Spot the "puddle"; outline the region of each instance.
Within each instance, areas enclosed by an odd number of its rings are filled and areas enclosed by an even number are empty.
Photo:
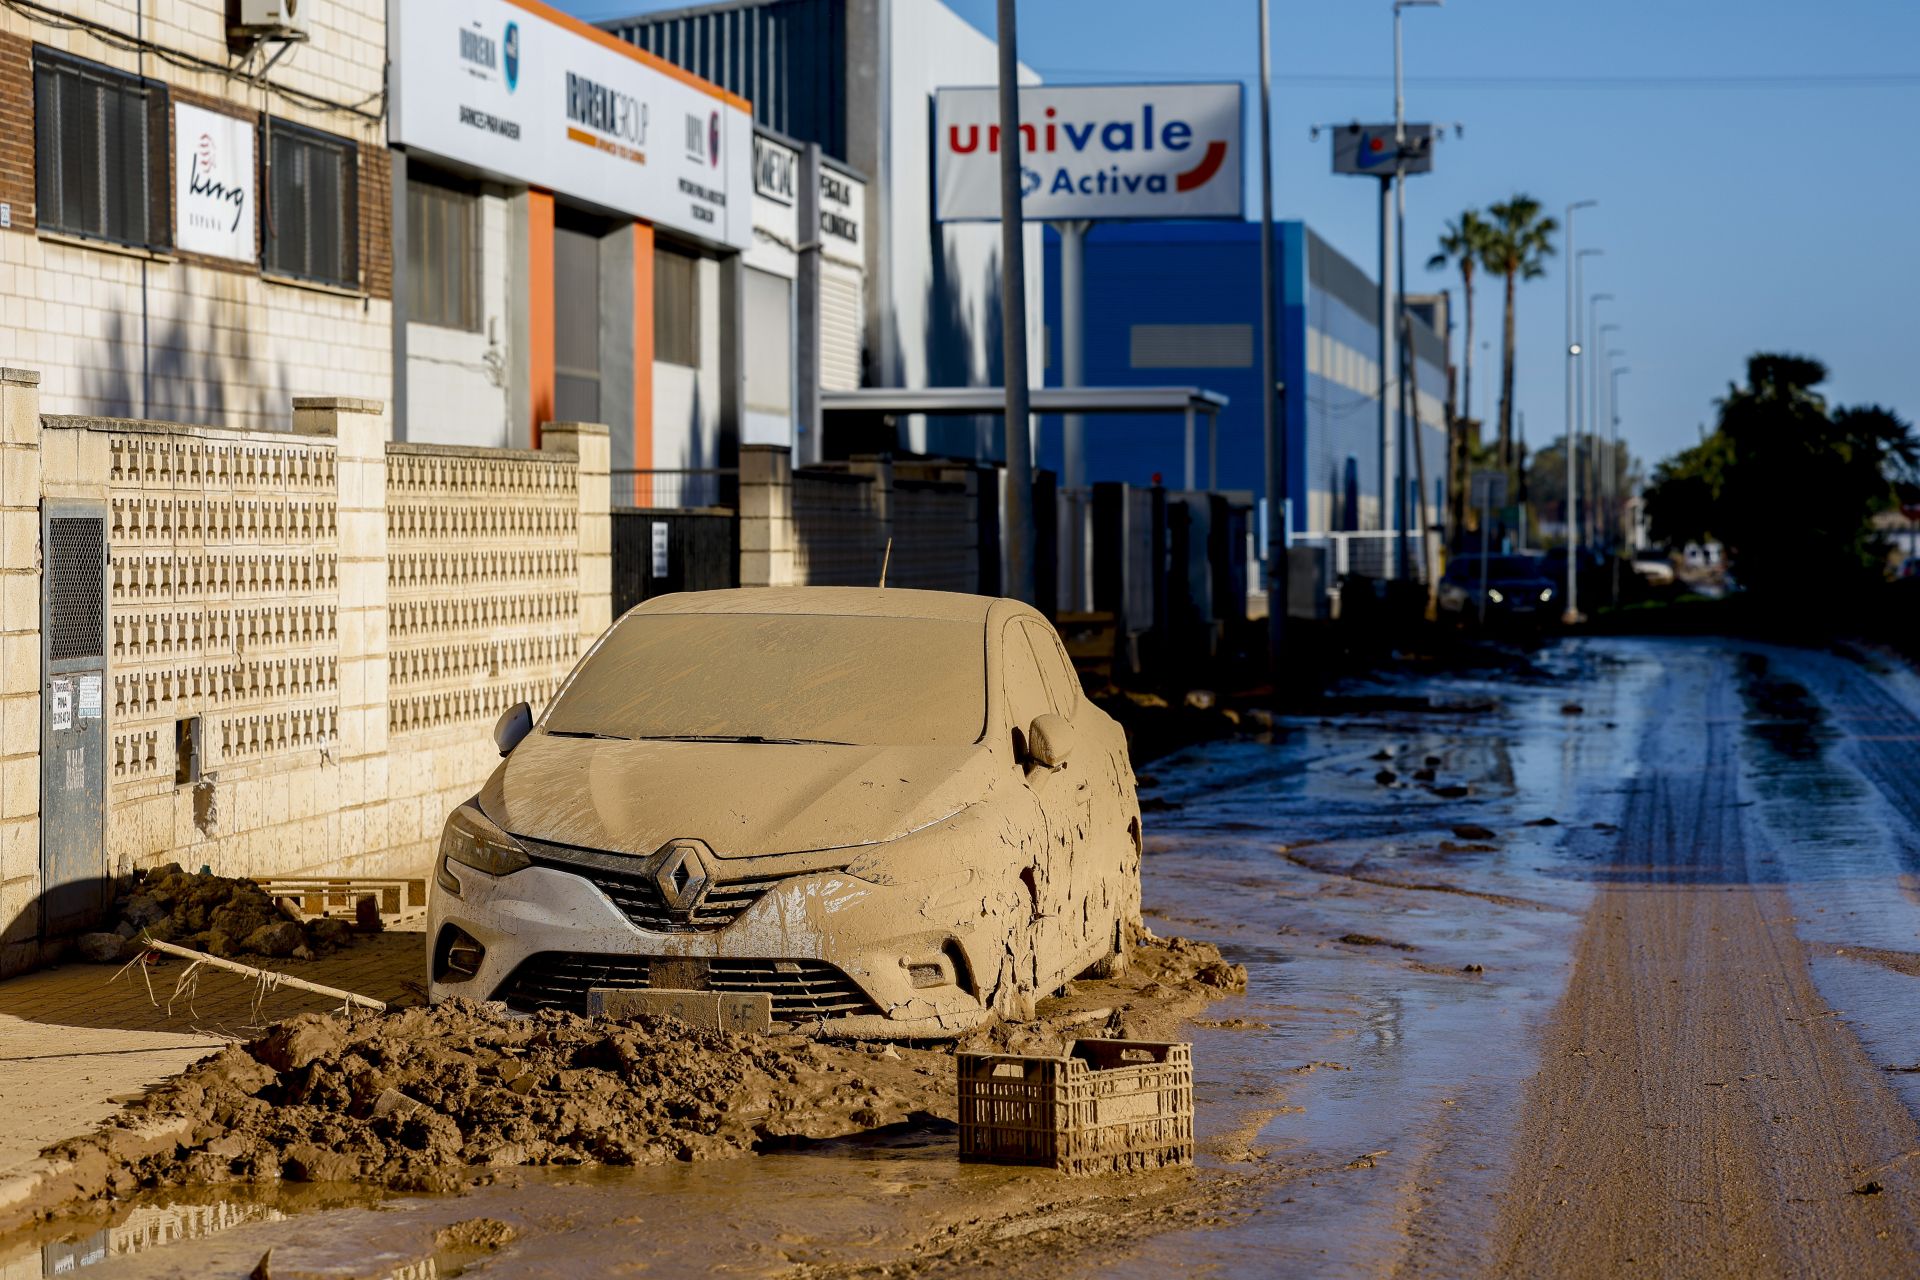
[[[0,1275],[49,1259],[95,1257],[132,1276],[245,1276],[269,1245],[289,1269],[354,1276],[435,1262],[433,1233],[452,1222],[492,1216],[522,1232],[486,1273],[556,1277],[606,1273],[766,1275],[897,1263],[949,1225],[1005,1221],[1008,1241],[1024,1240],[1036,1213],[1107,1212],[1126,1194],[1218,1174],[1252,1175],[1255,1209],[1190,1228],[1119,1229],[1091,1255],[1009,1244],[991,1270],[1159,1277],[1210,1268],[1224,1274],[1378,1273],[1412,1262],[1443,1274],[1480,1270],[1497,1192],[1506,1184],[1522,1086],[1536,1072],[1535,1036],[1563,991],[1582,914],[1608,868],[1623,790],[1635,777],[1653,689],[1675,663],[1737,663],[1724,646],[1611,639],[1557,644],[1521,679],[1489,673],[1376,682],[1340,692],[1313,715],[1279,721],[1268,741],[1215,742],[1154,763],[1143,879],[1150,925],[1211,940],[1250,971],[1248,993],[1213,1004],[1194,1033],[1200,1170],[1085,1183],[1027,1170],[959,1165],[951,1133],[907,1133],[728,1161],[633,1170],[513,1171],[465,1196],[337,1202],[171,1198],[218,1227],[173,1233],[134,1224],[142,1209],[0,1249]],[[1905,732],[1887,710],[1807,659],[1768,654],[1742,676],[1751,692],[1739,745],[1757,875],[1786,882],[1807,940],[1915,951],[1920,899],[1892,887],[1919,866],[1909,818],[1853,752],[1866,731]],[[1914,976],[1816,949],[1815,977],[1880,1059],[1920,1064],[1920,1030],[1910,1027]],[[1919,1106],[1920,1072],[1898,1082]]]

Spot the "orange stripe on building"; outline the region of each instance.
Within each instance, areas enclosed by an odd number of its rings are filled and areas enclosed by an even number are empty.
[[[634,337],[633,368],[633,468],[647,472],[654,467],[653,438],[653,387],[655,344],[654,323],[654,228],[648,223],[636,223],[634,229],[633,329]],[[650,476],[635,476],[631,501],[633,505],[643,507],[652,505],[652,482]]]
[[[552,193],[532,189],[528,193],[529,250],[527,311],[529,322],[529,366],[531,401],[530,439],[532,448],[539,449],[542,424],[553,420],[555,403],[555,290],[554,271],[555,205]]]
[[[510,4],[632,59],[751,115],[752,105],[745,99],[647,51],[643,50],[604,31],[536,0],[506,0]]]

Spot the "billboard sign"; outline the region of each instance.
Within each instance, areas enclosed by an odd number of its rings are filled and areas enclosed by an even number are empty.
[[[1396,144],[1396,129],[1392,123],[1363,125],[1355,123],[1333,128],[1333,172],[1340,174],[1388,178],[1397,173],[1418,174],[1431,172],[1434,132],[1432,124],[1405,124],[1405,145]]]
[[[745,101],[607,34],[531,0],[388,0],[391,81],[390,142],[453,161],[502,181],[534,187],[742,250],[751,243],[751,205],[754,188],[752,115]]]
[[[1236,83],[1028,86],[1020,90],[1023,211],[1031,219],[1241,218],[1243,210],[1242,87]],[[998,91],[991,87],[938,89],[935,104],[936,168],[936,217],[942,221],[998,221],[1000,212]]]
[[[255,122],[175,100],[174,117],[176,247],[184,251],[248,262],[257,260],[255,200]]]

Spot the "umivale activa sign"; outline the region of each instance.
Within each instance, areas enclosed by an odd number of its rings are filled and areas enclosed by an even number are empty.
[[[1021,175],[1024,216],[1037,219],[1239,218],[1242,213],[1242,114],[1240,85],[1233,83],[1025,87],[1019,93]],[[999,219],[1001,132],[996,88],[941,88],[935,102],[937,216],[944,221]]]

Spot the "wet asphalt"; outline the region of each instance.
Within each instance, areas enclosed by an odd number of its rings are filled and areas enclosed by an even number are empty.
[[[951,1133],[923,1133],[698,1167],[514,1178],[454,1200],[284,1200],[220,1235],[113,1258],[89,1274],[246,1275],[267,1243],[325,1273],[374,1275],[426,1226],[487,1214],[525,1223],[529,1238],[486,1264],[485,1275],[938,1273],[990,1269],[1029,1275],[1920,1275],[1920,677],[1875,655],[1707,640],[1578,639],[1482,671],[1395,671],[1338,688],[1313,714],[1281,720],[1269,736],[1203,745],[1145,766],[1147,923],[1158,932],[1208,938],[1249,969],[1248,993],[1216,1003],[1194,1029],[1200,1171],[1154,1187],[1171,1198],[1216,1187],[1205,1212],[1136,1212],[1145,1183],[1059,1188],[1040,1173],[956,1166]],[[33,1250],[73,1246],[43,1234]],[[957,1229],[969,1248],[942,1250]]]

